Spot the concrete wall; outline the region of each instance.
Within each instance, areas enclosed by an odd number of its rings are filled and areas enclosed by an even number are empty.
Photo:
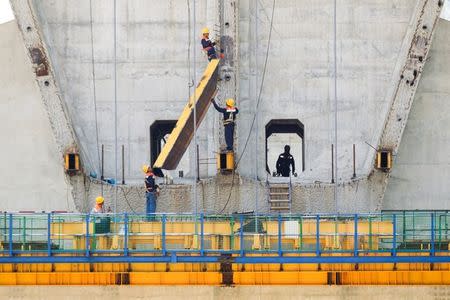
[[[240,286],[230,287],[208,286],[123,286],[92,287],[56,286],[45,286],[23,287],[0,287],[0,297],[11,299],[64,299],[83,298],[87,296],[91,299],[103,299],[107,298],[120,299],[186,299],[186,295],[193,299],[363,299],[403,299],[407,300],[414,299],[447,299],[450,295],[450,288],[443,286]]]
[[[0,74],[0,134],[2,141],[0,160],[0,188],[1,210],[15,211],[20,210],[73,210],[74,208],[70,185],[65,180],[64,170],[50,126],[48,116],[45,110],[23,42],[15,21],[0,25],[0,64],[3,70]]]
[[[176,120],[184,107],[190,94],[189,83],[193,73],[193,65],[189,68],[190,60],[193,64],[193,51],[196,47],[196,67],[198,80],[208,62],[200,50],[200,44],[191,44],[189,49],[189,23],[188,6],[186,1],[150,1],[140,0],[126,1],[117,1],[117,80],[118,146],[125,145],[125,173],[128,180],[141,178],[141,165],[150,161],[149,127],[156,120]],[[34,1],[35,10],[40,21],[60,87],[81,146],[85,153],[83,157],[87,171],[95,170],[99,174],[99,158],[97,146],[92,65],[89,1],[63,0],[65,1]],[[93,1],[93,35],[96,99],[98,123],[98,145],[105,144],[105,177],[115,177],[114,148],[114,35],[113,28],[114,16],[113,3],[107,0]],[[207,1],[197,1],[197,32],[206,25]],[[215,135],[213,129],[204,126],[198,136],[206,137]],[[212,156],[213,149],[206,148],[206,153],[201,153],[201,157]],[[183,171],[188,176],[193,176],[189,169]],[[194,156],[191,148],[186,155]],[[120,171],[121,157],[118,157]]]
[[[298,118],[305,126],[305,170],[297,180],[302,183],[320,181],[327,182],[331,180],[331,148],[335,134],[333,32],[333,2],[325,0],[305,1],[277,1],[276,5],[269,56],[258,115],[259,129],[257,133],[259,150],[264,148],[264,126],[273,118]],[[372,167],[373,151],[365,142],[376,145],[389,106],[387,92],[392,80],[392,75],[416,1],[350,1],[339,1],[337,11],[337,39],[338,99],[337,108],[338,162],[338,182],[348,181],[352,175],[352,144],[356,144],[356,155],[357,174],[367,176]],[[240,103],[242,112],[239,123],[239,150],[246,141],[259,89],[254,82],[260,84],[264,65],[272,8],[272,0],[258,1],[257,33],[255,29],[254,1],[240,1]],[[252,131],[250,143],[240,166],[241,173],[247,175],[254,167],[254,158],[257,152],[258,172],[259,178],[265,178],[264,152],[255,150],[254,136],[256,131]]]
[[[258,130],[253,130],[239,169],[241,175],[255,177],[254,157],[257,151],[257,172],[260,179],[265,177],[264,127],[269,120],[277,118],[298,118],[305,124],[306,170],[299,178],[300,182],[326,181],[330,179],[330,146],[334,139],[333,64],[333,3],[325,1],[282,1],[277,3],[267,72],[257,118]],[[118,143],[126,146],[126,175],[131,178],[140,178],[140,165],[149,159],[149,127],[155,119],[176,119],[188,98],[189,63],[187,56],[189,32],[188,8],[185,1],[150,2],[134,0],[130,1],[118,1]],[[339,3],[338,12],[338,177],[347,180],[352,175],[351,146],[356,142],[358,174],[369,174],[373,152],[364,142],[376,143],[388,105],[385,98],[397,57],[415,2],[406,0],[395,2],[380,0],[364,3],[349,0]],[[89,1],[34,1],[35,6],[74,126],[83,148],[88,152],[85,162],[89,169],[98,169],[98,158],[95,135],[89,8]],[[258,29],[255,33],[254,1],[239,1],[239,91],[238,104],[241,109],[238,125],[238,155],[242,152],[247,139],[256,103],[258,86],[261,79],[268,35],[271,1],[260,1],[258,8]],[[114,176],[114,154],[113,9],[110,1],[95,1],[93,9],[95,61],[99,134],[99,142],[106,145],[106,176]],[[212,137],[220,123],[210,121],[218,116],[211,111],[199,135],[203,158],[212,156],[217,144],[205,147],[206,136]],[[199,31],[216,7],[204,1],[197,1],[197,27]],[[197,80],[206,63],[198,45],[194,44],[197,50]],[[254,141],[254,134],[258,134],[258,147]]]
[[[195,206],[204,211],[225,212],[256,209],[267,212],[265,158],[265,125],[272,119],[297,118],[305,125],[305,170],[296,178],[292,206],[295,211],[369,211],[380,207],[383,192],[381,179],[370,175],[374,152],[365,142],[376,145],[389,107],[388,93],[400,51],[416,2],[407,0],[340,1],[337,10],[337,52],[338,102],[334,103],[333,7],[330,1],[278,1],[276,6],[266,76],[254,125],[251,129],[260,88],[268,38],[272,1],[241,0],[234,13],[223,16],[225,22],[231,18],[239,24],[238,58],[234,66],[237,71],[236,90],[225,82],[220,83],[222,97],[237,92],[237,103],[241,111],[236,132],[240,176],[233,179],[225,176],[211,177],[216,174],[214,165],[201,165],[201,177],[206,179],[197,185],[197,201],[190,179],[175,181],[186,185],[168,186],[161,194],[158,211],[192,212]],[[159,2],[118,0],[117,13],[117,81],[118,145],[125,145],[125,174],[128,185],[118,189],[118,210],[144,210],[140,165],[149,161],[149,126],[156,120],[177,119],[190,93],[188,85],[194,74],[194,48],[196,53],[195,78],[199,79],[206,63],[199,44],[193,40],[204,25],[214,29],[217,22],[220,5],[206,0],[197,1],[197,30],[194,35],[189,13],[193,11],[185,1],[177,0]],[[32,1],[45,40],[64,101],[79,141],[86,173],[99,170],[99,145],[105,144],[105,177],[115,177],[114,144],[114,67],[113,5],[109,0],[93,1],[93,37],[90,30],[89,1],[64,0],[60,1]],[[212,158],[220,143],[220,116],[211,109],[199,131],[200,158]],[[73,178],[77,208],[85,212],[100,190],[100,185],[95,181]],[[408,185],[394,181],[402,165],[402,156],[409,165],[412,159],[400,153],[397,160],[387,198],[389,203],[401,196],[407,203],[405,191],[411,191]],[[331,179],[331,146],[335,137],[335,129],[338,137],[337,174],[337,201]],[[400,177],[407,177],[410,185],[416,187],[424,168],[419,168],[411,175],[405,175],[409,166]],[[186,155],[190,170],[183,170],[188,178],[194,175],[194,150],[191,146]],[[356,144],[357,179],[352,182],[352,144]],[[433,80],[427,93],[442,95],[442,82]],[[106,187],[107,202],[115,198],[114,188]],[[444,199],[446,185],[440,184],[437,198]],[[431,192],[423,185],[417,197],[421,199]],[[95,70],[96,101],[94,101],[93,66]],[[416,109],[423,113],[430,111],[429,107]],[[337,105],[337,128],[335,124],[335,105]],[[436,77],[444,69],[436,67]],[[427,160],[430,172],[435,172]],[[392,204],[386,204],[384,208],[393,208]],[[419,89],[417,99],[423,96]]]
[[[392,173],[385,196],[383,209],[448,209],[450,197],[449,188],[450,171],[449,167],[450,161],[450,134],[448,128],[450,124],[450,107],[449,103],[450,95],[450,47],[448,40],[450,33],[450,22],[441,18],[438,24],[427,62],[414,101],[399,150],[398,155],[395,159]]]

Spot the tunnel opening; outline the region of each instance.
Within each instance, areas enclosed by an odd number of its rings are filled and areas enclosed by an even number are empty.
[[[266,165],[266,172],[273,176],[276,172],[276,162],[279,156],[284,150],[284,145],[289,145],[291,149],[290,153],[294,157],[295,163],[295,169],[297,173],[305,171],[305,156],[304,125],[297,119],[273,119],[266,124],[265,131]]]
[[[176,125],[177,120],[155,120],[150,127],[150,157],[151,165],[153,166],[172,132]],[[164,171],[173,177],[182,177],[189,172],[189,155],[185,154],[181,160],[176,170],[170,171]]]

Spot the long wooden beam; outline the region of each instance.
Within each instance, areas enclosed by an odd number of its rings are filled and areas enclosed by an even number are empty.
[[[189,145],[194,135],[194,102],[196,109],[196,127],[199,127],[210,105],[210,100],[213,96],[217,86],[219,60],[215,59],[209,63],[201,79],[196,88],[194,93],[190,98],[167,141],[157,159],[153,167],[161,169],[172,170],[176,168]]]

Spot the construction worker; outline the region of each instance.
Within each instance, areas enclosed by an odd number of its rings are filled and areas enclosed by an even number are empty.
[[[92,208],[91,213],[92,214],[104,213],[106,212],[104,208],[104,198],[102,196],[98,196],[97,198],[96,196],[96,205]]]
[[[295,170],[295,164],[293,156],[290,153],[290,147],[289,145],[285,145],[284,149],[284,153],[280,154],[276,163],[276,167],[277,173],[278,176],[289,177],[291,171],[290,167],[292,164],[292,172],[296,177]]]
[[[156,200],[159,192],[159,188],[155,181],[155,176],[151,167],[147,165],[143,165],[142,169],[145,174],[145,178],[146,198],[146,213],[147,215],[154,214],[156,210]],[[148,221],[149,220],[153,219],[153,217],[148,217]]]
[[[216,43],[211,41],[209,38],[209,30],[206,26],[202,31],[203,39],[202,37],[201,43],[204,51],[207,53],[208,59],[210,61],[213,59],[217,59],[217,56],[215,47]]]
[[[226,108],[221,108],[223,107],[218,106],[213,97],[211,101],[218,112],[223,113],[223,121],[225,132],[225,139],[228,151],[233,151],[234,137],[235,118],[239,111],[237,107],[235,107],[235,103],[234,99],[230,98],[226,100]]]

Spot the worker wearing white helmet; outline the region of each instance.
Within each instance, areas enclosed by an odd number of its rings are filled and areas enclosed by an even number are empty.
[[[210,61],[213,59],[217,59],[217,56],[215,48],[216,43],[211,41],[209,38],[209,30],[206,26],[202,31],[203,39],[202,37],[201,43],[204,51],[207,53],[208,59]]]
[[[239,111],[235,104],[235,100],[229,97],[226,101],[226,106],[225,108],[218,106],[213,97],[211,101],[217,111],[223,114],[223,121],[225,132],[225,139],[228,151],[233,151],[234,137],[235,118]]]

